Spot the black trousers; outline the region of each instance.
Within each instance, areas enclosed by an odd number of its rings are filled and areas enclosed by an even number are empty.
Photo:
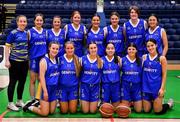
[[[24,87],[26,80],[28,69],[29,65],[28,67],[28,61],[18,62],[19,61],[10,60],[11,66],[9,69],[9,81],[10,79],[9,83],[8,88],[7,94],[8,92],[8,98],[9,102],[13,102],[13,98],[15,87],[18,80],[17,93],[17,97],[18,99],[22,99],[23,91],[24,91]]]

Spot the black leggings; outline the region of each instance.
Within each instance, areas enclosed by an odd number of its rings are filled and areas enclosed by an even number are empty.
[[[23,91],[24,91],[24,87],[27,75],[28,69],[28,61],[18,62],[19,61],[10,60],[11,67],[9,69],[9,79],[10,81],[8,87],[8,98],[9,102],[13,102],[13,97],[16,84],[17,81],[20,81],[18,82],[17,91],[17,97],[18,99],[22,99]]]

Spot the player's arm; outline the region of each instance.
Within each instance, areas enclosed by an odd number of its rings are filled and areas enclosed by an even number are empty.
[[[5,66],[6,68],[10,68],[11,65],[9,60],[11,47],[11,43],[13,39],[13,35],[11,32],[10,34],[7,38],[5,45]]]
[[[48,94],[46,86],[45,76],[46,68],[47,70],[47,65],[45,59],[42,59],[40,62],[40,72],[39,77],[41,85],[43,90],[44,96],[44,100],[47,101],[48,101]]]
[[[167,61],[165,56],[161,56],[160,58],[160,62],[162,66],[162,82],[161,87],[159,91],[159,96],[162,97],[164,96],[165,90],[166,79],[167,71]]]
[[[168,49],[168,42],[167,35],[164,29],[162,29],[162,37],[163,45],[164,49],[163,47],[163,51],[162,55],[165,56],[166,56]]]

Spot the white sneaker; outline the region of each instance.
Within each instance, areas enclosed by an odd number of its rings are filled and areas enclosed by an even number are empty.
[[[174,101],[171,97],[168,101],[169,107],[172,108],[173,108],[174,104]]]
[[[17,108],[18,107],[22,107],[23,108],[25,104],[24,103],[22,100],[18,100],[16,103]]]
[[[12,102],[8,104],[7,108],[14,111],[19,111],[19,108],[15,106],[16,105]]]

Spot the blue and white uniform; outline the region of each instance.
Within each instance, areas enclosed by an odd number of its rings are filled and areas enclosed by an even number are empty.
[[[98,52],[97,53],[100,57],[104,56],[105,52],[105,44],[104,40],[105,42],[104,38],[105,40],[104,34],[104,30],[100,28],[98,28],[98,30],[96,32],[93,30],[92,29],[88,32],[87,37],[87,45],[88,45],[92,42],[96,43],[98,48]]]
[[[123,28],[118,25],[117,29],[115,31],[112,26],[113,25],[111,25],[106,27],[103,29],[107,32],[106,35],[106,44],[111,43],[113,43],[115,47],[115,51],[116,55],[121,56],[119,57],[123,57],[124,49],[124,41]]]
[[[153,30],[150,30],[150,27],[146,32],[145,38],[146,42],[151,38],[155,40],[156,40],[158,51],[158,52],[161,56],[163,52],[163,43],[162,36],[162,32],[165,31],[164,29],[158,26]],[[145,53],[148,53],[147,48],[145,48]]]
[[[124,23],[124,25],[126,36],[126,46],[130,43],[132,42],[136,44],[138,50],[138,54],[140,57],[144,54],[145,40],[146,23],[143,19],[142,19],[138,19],[138,21],[136,25],[133,25],[132,21],[130,19],[128,22]]]
[[[78,25],[80,26],[76,29],[73,25],[74,24],[69,24],[65,26],[66,30],[65,32],[66,36],[66,41],[70,41],[74,42],[75,49],[75,53],[78,57],[82,57],[83,55],[83,43],[86,31],[86,29],[84,25]]]
[[[60,70],[59,86],[58,85],[59,89],[59,100],[65,102],[69,102],[67,101],[78,99],[78,77],[76,75],[75,64],[73,58],[70,60],[67,59],[66,54],[64,54],[64,55],[60,57],[59,72]]]
[[[146,60],[144,60],[143,65],[143,74],[142,81],[143,99],[151,101],[152,100],[156,99],[158,97],[158,93],[162,83],[162,67],[160,63],[158,55],[157,55],[153,58],[152,59],[148,53],[146,56]]]
[[[126,56],[122,58],[122,68],[121,66],[122,72],[122,87],[121,92],[122,100],[125,100],[130,102],[131,101],[137,101],[142,100],[142,94],[141,96],[142,91],[141,84],[142,86],[141,75],[141,71],[142,73],[141,69],[142,71],[141,63],[138,65],[136,61],[136,59],[132,60],[130,59],[128,55],[126,55]]]
[[[64,55],[65,51],[64,50],[65,37],[65,33],[64,29],[60,29],[58,33],[54,33],[56,32],[52,29],[51,29],[47,31],[48,35],[47,40],[47,44],[48,46],[50,42],[55,41],[59,43],[60,44],[58,56],[60,56]]]
[[[103,64],[102,71],[102,101],[104,102],[108,102],[108,103],[112,102],[112,103],[120,101],[120,68],[119,64],[114,62],[114,56],[110,61],[107,56],[103,56],[105,57],[102,57]]]
[[[38,73],[39,71],[39,62],[42,57],[47,53],[46,35],[46,31],[47,30],[43,29],[40,31],[39,31],[34,27],[30,29],[29,32],[29,50],[30,66],[30,70],[35,72]]]
[[[83,56],[81,60],[82,72],[80,82],[81,80],[81,86],[80,90],[81,94],[80,99],[86,101],[90,102],[94,102],[99,100],[99,95],[100,85],[99,87],[101,76],[101,69],[99,68],[98,67],[97,59],[96,59],[92,61],[90,60],[89,55],[84,55],[86,56]]]
[[[51,60],[48,56],[49,55],[45,55],[44,58],[41,59],[46,61],[46,67],[45,78],[46,86],[48,93],[48,102],[51,102],[57,99],[57,88],[59,76],[58,62],[56,60],[54,61]],[[41,96],[43,99],[43,95],[44,95],[42,91],[42,96]]]

